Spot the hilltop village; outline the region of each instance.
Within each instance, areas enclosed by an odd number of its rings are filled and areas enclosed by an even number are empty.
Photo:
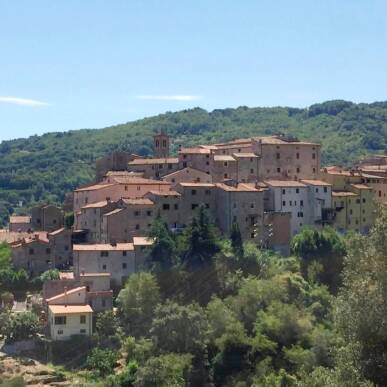
[[[181,233],[190,223],[200,208],[204,209],[223,235],[230,235],[233,225],[237,224],[243,240],[254,242],[259,248],[273,250],[285,256],[290,254],[290,240],[305,226],[322,227],[329,225],[343,233],[351,230],[366,235],[376,219],[377,204],[387,202],[387,156],[373,156],[358,162],[351,170],[334,166],[321,168],[321,145],[284,135],[238,139],[230,142],[179,149],[176,157],[170,156],[171,140],[165,132],[154,135],[154,158],[146,158],[123,152],[116,152],[96,161],[96,182],[77,188],[67,199],[63,209],[52,205],[43,205],[33,208],[29,216],[11,216],[8,229],[0,231],[0,240],[8,243],[11,249],[13,265],[35,276],[54,268],[60,269],[60,278],[43,283],[43,302],[47,312],[48,333],[53,340],[64,340],[75,334],[91,335],[93,330],[93,314],[113,309],[113,289],[120,289],[130,274],[146,268],[149,249],[153,243],[149,233],[154,221],[160,217],[174,233]],[[64,211],[75,214],[72,226],[65,222]]]

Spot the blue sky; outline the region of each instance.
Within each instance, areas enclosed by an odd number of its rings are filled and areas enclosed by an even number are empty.
[[[387,99],[387,2],[372,0],[278,0],[232,0],[109,0],[0,0],[0,140],[39,134],[50,131],[102,127],[165,112],[200,106],[206,109],[246,106],[304,106],[330,99],[342,98],[358,102],[369,102]]]

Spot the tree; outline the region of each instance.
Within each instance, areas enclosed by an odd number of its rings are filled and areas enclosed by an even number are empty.
[[[346,248],[343,240],[333,228],[327,226],[321,230],[313,229],[309,227],[303,228],[300,233],[295,236],[290,244],[293,252],[302,259],[301,269],[305,278],[310,277],[310,269],[313,269],[313,277],[318,279],[322,283],[327,284],[331,291],[335,293],[340,285],[341,281],[341,272],[343,268],[343,260],[346,253]],[[317,267],[316,262],[321,265],[321,273]]]
[[[188,228],[186,236],[188,245],[188,250],[185,256],[185,264],[190,270],[194,270],[212,264],[212,257],[221,250],[218,244],[214,226],[211,222],[204,207],[200,205],[198,216],[194,217],[191,224]]]
[[[184,387],[188,385],[190,375],[192,355],[188,354],[177,354],[171,353],[153,357],[152,357],[139,367],[136,373],[136,379],[134,383],[134,387],[146,387],[150,386],[155,387]]]
[[[9,247],[6,243],[0,243],[0,271],[4,271],[9,269],[11,266],[11,251]]]
[[[205,347],[206,341],[207,322],[205,314],[202,308],[198,304],[180,305],[172,301],[168,301],[164,304],[160,304],[156,309],[150,333],[157,347],[164,352],[191,353],[201,353]]]
[[[151,273],[139,272],[131,275],[128,279],[124,288],[120,292],[117,299],[118,307],[118,314],[122,326],[126,333],[137,337],[138,336],[145,335],[149,331],[155,308],[160,299],[159,288],[156,279]]]
[[[115,314],[113,310],[109,310],[98,314],[96,324],[96,330],[99,336],[102,337],[107,337],[116,335],[119,331],[119,323],[118,319]]]
[[[335,319],[337,328],[342,338],[341,354],[346,354],[339,358],[338,365],[344,362],[346,369],[354,369],[363,378],[371,381],[377,385],[385,385],[387,378],[387,331],[383,327],[387,325],[387,217],[387,206],[383,206],[374,227],[371,231],[369,237],[353,236],[349,243],[349,249],[343,274],[343,286],[340,290],[337,301]]]
[[[230,237],[233,251],[236,256],[242,257],[244,252],[243,247],[243,243],[241,233],[239,228],[239,224],[235,221],[232,225],[231,229],[231,233]]]
[[[46,271],[40,275],[40,281],[43,283],[50,280],[58,280],[60,277],[60,273],[58,269],[51,269]]]
[[[98,348],[94,348],[91,353],[87,358],[86,363],[87,368],[96,372],[100,376],[104,377],[112,373],[117,362],[118,358],[118,353],[108,350]]]
[[[10,315],[10,320],[6,331],[7,341],[14,341],[26,339],[33,337],[38,333],[39,329],[39,323],[36,315],[31,312],[23,312]]]
[[[152,228],[148,236],[154,240],[150,254],[151,261],[152,267],[158,271],[163,271],[171,269],[175,263],[176,259],[175,255],[176,251],[176,244],[174,240],[173,235],[169,229],[168,225],[162,220],[160,216],[158,216],[153,223]]]

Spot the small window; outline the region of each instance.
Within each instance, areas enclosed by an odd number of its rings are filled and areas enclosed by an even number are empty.
[[[224,162],[224,166],[227,167],[228,166],[228,162]]]
[[[303,206],[303,200],[300,200],[300,206]]]
[[[362,200],[363,203],[366,203],[366,199],[364,197]]]
[[[286,190],[284,189],[282,189],[282,194],[286,194]]]
[[[280,153],[277,152],[276,155],[276,159],[280,159]]]
[[[127,251],[123,251],[122,254],[122,256],[127,256]]]
[[[226,172],[224,175],[225,180],[226,179],[228,178],[228,174]]]
[[[106,300],[104,299],[101,300],[102,307],[106,307]]]
[[[140,217],[140,211],[134,211],[134,216],[138,217],[139,215]]]
[[[105,263],[102,267],[103,270],[106,270],[107,268],[106,264]]]
[[[172,164],[168,164],[168,169],[172,169]]]
[[[140,225],[138,224],[136,224],[135,228],[136,230],[140,230]]]
[[[50,248],[46,248],[46,253],[48,256],[51,252]]]
[[[101,257],[108,257],[109,256],[109,252],[107,251],[101,251],[100,253]]]
[[[137,187],[137,191],[141,191],[141,186],[138,185]]]
[[[316,154],[314,153],[312,153],[312,159],[316,159]]]
[[[194,188],[192,191],[191,189],[191,195],[193,196],[197,194],[197,192]]]
[[[250,235],[251,239],[254,239],[255,237],[255,233],[251,233]]]
[[[205,208],[207,209],[211,208],[210,207],[209,203],[205,203]]]
[[[183,162],[183,168],[186,168],[187,166],[187,162]]]
[[[324,193],[327,193],[328,189],[327,191],[327,187],[324,187]]]
[[[211,190],[207,190],[209,189],[205,190],[205,195],[211,195]]]
[[[316,173],[316,168],[313,168],[313,173]]]
[[[252,204],[251,202],[250,207],[250,208],[254,208],[255,207],[253,202]]]
[[[296,159],[299,159],[300,158],[300,154],[298,153],[296,153]],[[298,169],[299,169],[299,168],[298,167]]]
[[[34,255],[34,250],[35,249],[31,248],[29,250],[29,255]]]
[[[177,203],[175,203],[174,206],[174,210],[178,210],[179,207]]]
[[[254,173],[254,169],[252,167],[250,170],[250,174],[253,174]]]
[[[169,210],[170,208],[170,204],[168,203],[164,203],[162,207],[163,210]]]
[[[66,316],[55,316],[55,317],[54,321],[55,325],[65,325],[66,323]]]
[[[298,195],[299,192],[299,188],[296,188],[296,192]]]
[[[277,172],[280,173],[281,172],[281,168],[277,168]]]
[[[80,324],[86,324],[86,316],[85,315],[81,315],[80,318]]]
[[[122,267],[123,269],[127,269],[127,263],[122,263]]]
[[[299,173],[300,173],[300,169],[301,168],[297,167],[296,172]]]
[[[319,192],[319,188],[316,188],[315,191],[317,194]]]
[[[191,207],[192,210],[196,209],[198,206],[198,204],[192,204]]]
[[[58,330],[57,333],[58,335],[62,335],[63,334],[63,330]]]
[[[283,201],[282,204],[284,206],[286,206],[286,201]]]

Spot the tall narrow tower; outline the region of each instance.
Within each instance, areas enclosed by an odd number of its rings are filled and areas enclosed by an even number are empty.
[[[157,158],[166,158],[169,156],[169,152],[170,140],[168,135],[162,130],[160,133],[154,136],[154,156]]]

